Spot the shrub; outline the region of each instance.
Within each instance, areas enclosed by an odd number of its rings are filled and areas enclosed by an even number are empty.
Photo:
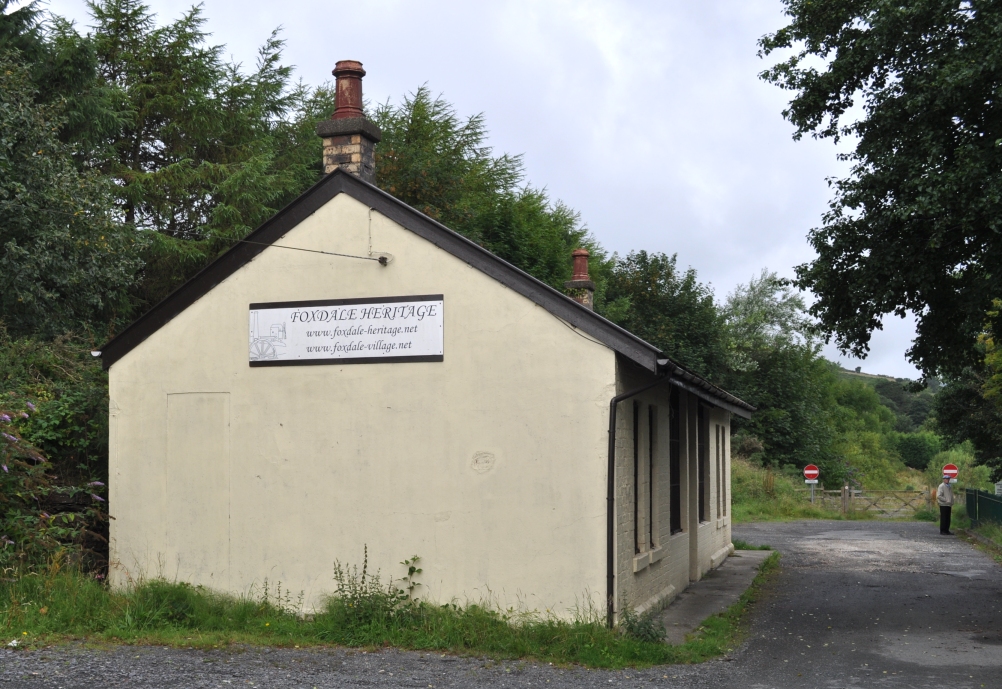
[[[639,615],[631,610],[625,610],[623,617],[623,627],[624,633],[638,640],[653,643],[664,643],[668,634],[659,615],[649,612]]]
[[[939,436],[926,430],[915,433],[906,433],[896,434],[895,441],[896,448],[906,466],[915,469],[924,470],[932,459],[942,450],[942,442]]]
[[[49,342],[31,338],[10,339],[0,324],[0,382],[6,392],[0,394],[0,556],[0,566],[29,569],[46,565],[55,557],[68,559],[80,566],[102,570],[107,560],[107,518],[103,508],[107,468],[107,383],[98,363],[89,355],[89,344],[78,338],[65,337]]]

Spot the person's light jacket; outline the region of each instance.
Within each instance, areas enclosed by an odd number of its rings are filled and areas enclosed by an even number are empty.
[[[939,506],[952,506],[954,503],[954,498],[951,485],[947,483],[941,483],[937,490],[937,502]]]

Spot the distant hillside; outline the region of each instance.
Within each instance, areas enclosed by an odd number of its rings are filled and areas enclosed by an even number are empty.
[[[909,379],[862,372],[858,369],[854,371],[839,367],[837,372],[841,377],[863,382],[874,389],[880,398],[882,404],[890,409],[896,416],[895,430],[906,433],[918,430],[928,418],[932,410],[934,396],[942,386],[937,379],[930,380],[927,388],[917,392],[912,391],[915,382]]]

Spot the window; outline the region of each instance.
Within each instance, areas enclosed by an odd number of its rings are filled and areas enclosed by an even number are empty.
[[[653,549],[656,545],[655,532],[655,461],[657,445],[656,434],[657,425],[656,420],[657,408],[653,405],[648,405],[648,412],[648,495],[649,517],[648,521],[649,531],[649,548]]]
[[[682,531],[681,506],[681,477],[680,414],[679,389],[671,385],[669,403],[669,475],[670,491],[669,495],[670,521],[670,532],[674,534]]]
[[[703,405],[699,405],[697,415],[697,450],[698,472],[698,522],[707,522],[707,496],[708,452],[708,427],[705,416],[705,409]]]
[[[715,477],[716,499],[716,513],[715,515],[718,519],[722,514],[722,428],[719,424],[715,424]]]
[[[727,447],[729,427],[722,424],[720,428],[721,438],[721,491],[722,513],[725,517],[728,513],[728,494],[729,484],[727,480],[728,472]]]
[[[634,400],[633,407],[633,467],[634,479],[633,483],[634,491],[634,517],[635,551],[638,555],[641,551],[641,542],[639,526],[639,453],[640,430],[639,428],[640,422],[640,403]]]

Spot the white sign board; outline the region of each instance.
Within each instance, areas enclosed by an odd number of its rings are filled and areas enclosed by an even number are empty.
[[[443,361],[444,330],[444,295],[413,296],[251,304],[249,308],[249,361],[251,367],[291,365],[365,363],[385,363],[411,361]]]

